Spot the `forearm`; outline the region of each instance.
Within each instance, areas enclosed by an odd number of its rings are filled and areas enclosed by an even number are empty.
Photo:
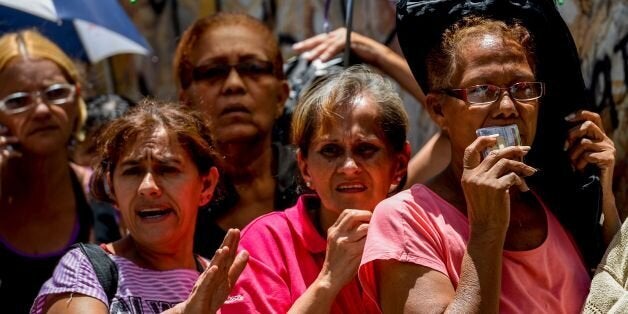
[[[501,280],[502,258],[504,240],[504,236],[486,233],[474,233],[472,229],[466,253],[462,261],[460,281],[453,300],[447,308],[446,312],[453,313],[495,313],[499,312],[499,299],[501,288]]]
[[[450,161],[450,145],[448,137],[443,132],[438,132],[432,136],[424,146],[413,156],[408,165],[407,175],[408,177],[405,188],[408,188],[417,183],[423,184],[434,177],[446,168]]]
[[[622,223],[617,209],[614,195],[612,190],[609,186],[609,188],[602,188],[602,210],[603,216],[602,229],[605,246],[608,246],[611,241],[615,235],[620,229]]]
[[[400,84],[401,87],[413,95],[414,98],[418,100],[421,104],[425,104],[425,95],[416,81],[405,59],[388,47],[382,46],[386,48],[379,53],[377,58],[374,62],[376,66]]]
[[[605,169],[601,169],[600,178],[602,193],[602,212],[603,216],[602,227],[603,239],[606,247],[612,240],[615,234],[620,230],[622,222],[617,208],[612,186],[612,181],[614,164]]]
[[[327,280],[323,277],[319,277],[311,284],[301,296],[297,299],[288,312],[289,313],[329,313],[332,305],[340,289],[334,286],[331,282],[331,280]]]

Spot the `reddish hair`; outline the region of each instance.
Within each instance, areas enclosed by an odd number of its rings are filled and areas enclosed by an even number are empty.
[[[196,48],[198,42],[205,33],[218,28],[228,26],[243,26],[266,38],[267,48],[270,53],[269,57],[272,61],[275,76],[281,80],[285,79],[283,71],[283,60],[278,42],[271,30],[260,21],[248,15],[240,13],[226,13],[222,12],[217,14],[202,18],[195,21],[183,34],[175,52],[173,63],[173,69],[175,81],[179,89],[187,89],[192,82],[192,71],[194,66],[190,59],[191,52]]]

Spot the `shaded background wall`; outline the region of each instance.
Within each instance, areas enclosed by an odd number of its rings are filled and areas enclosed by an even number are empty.
[[[324,31],[324,0],[119,0],[154,49],[154,56],[148,57],[125,55],[115,57],[87,70],[93,93],[102,93],[108,89],[137,100],[145,96],[174,100],[178,97],[172,77],[171,61],[179,36],[196,18],[220,11],[235,11],[246,12],[264,21],[275,31],[282,45],[282,51],[286,59],[294,54],[290,48],[291,44]],[[590,90],[591,101],[601,110],[607,132],[614,139],[617,149],[616,179],[614,184],[618,204],[625,217],[628,213],[628,0],[563,0],[559,10],[569,26],[581,56],[585,81]],[[389,45],[395,51],[400,52],[394,33],[394,1],[384,0],[354,0],[353,30]],[[411,120],[410,140],[414,151],[418,150],[421,146],[437,129],[421,105],[408,94],[399,89]],[[331,0],[328,18],[331,30],[344,25],[346,10],[343,0]]]

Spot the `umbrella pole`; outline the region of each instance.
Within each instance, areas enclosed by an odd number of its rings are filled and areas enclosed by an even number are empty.
[[[351,50],[351,36],[352,28],[353,6],[353,0],[347,0],[347,13],[345,27],[346,27],[346,31],[345,48],[343,58],[343,64],[346,69],[349,66]]]
[[[115,93],[116,88],[115,87],[115,79],[113,71],[113,63],[111,58],[107,58],[104,67],[105,77],[106,93],[109,94]]]

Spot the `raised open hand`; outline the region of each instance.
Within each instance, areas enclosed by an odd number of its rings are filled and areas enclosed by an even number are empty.
[[[172,308],[168,313],[215,313],[223,304],[239,276],[246,266],[248,259],[248,253],[244,250],[236,254],[241,232],[237,229],[230,229],[225,237],[220,247],[216,252],[212,260],[204,272],[200,275],[187,300]]]

